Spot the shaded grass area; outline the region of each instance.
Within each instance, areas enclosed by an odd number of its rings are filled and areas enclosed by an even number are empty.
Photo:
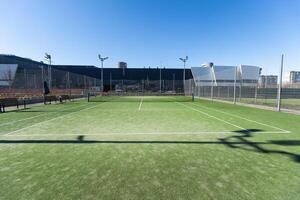
[[[139,101],[127,102],[108,102],[102,103],[93,103],[79,102],[60,105],[42,106],[19,112],[8,113],[0,116],[1,135],[0,140],[0,199],[299,199],[300,185],[300,151],[299,116],[207,101],[185,102],[144,102],[139,111]],[[10,124],[2,125],[9,122],[36,116],[40,113],[48,113],[43,116]]]

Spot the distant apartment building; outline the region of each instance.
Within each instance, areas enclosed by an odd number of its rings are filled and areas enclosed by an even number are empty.
[[[285,72],[284,78],[284,82],[288,84],[300,84],[300,71],[290,71],[286,73]]]
[[[123,69],[123,68],[127,68],[127,63],[125,62],[118,62],[118,68]]]
[[[261,75],[259,78],[259,79],[258,83],[260,87],[267,88],[273,87],[277,86],[278,80],[278,76],[276,75]]]

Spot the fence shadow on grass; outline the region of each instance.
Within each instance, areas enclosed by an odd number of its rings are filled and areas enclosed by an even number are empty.
[[[0,144],[223,144],[222,142],[218,141],[171,141],[165,140],[161,141],[151,140],[140,140],[142,141],[136,140],[84,140],[80,139],[76,140],[48,140],[32,139],[18,140],[12,139],[14,140],[0,140]],[[232,144],[237,145],[242,145],[245,143],[241,142],[231,142]],[[267,143],[261,142],[257,143],[260,144],[265,144]]]
[[[275,150],[264,147],[267,145],[292,146],[300,146],[300,140],[272,140],[264,142],[253,142],[248,139],[254,136],[252,135],[263,131],[258,129],[246,129],[244,130],[240,130],[234,131],[237,135],[229,136],[224,138],[220,138],[216,141],[191,141],[161,140],[107,140],[86,140],[84,135],[80,135],[74,140],[43,140],[39,139],[11,140],[0,140],[0,144],[175,144],[183,144],[187,145],[191,144],[195,145],[212,144],[218,144],[225,145],[230,148],[239,149],[261,153],[268,154],[278,154],[290,157],[294,162],[300,163],[300,155],[298,154],[282,150]]]
[[[72,108],[68,110],[29,110],[31,109],[23,110],[16,111],[14,112],[23,113],[68,113],[77,111],[78,109],[76,108],[72,109]]]
[[[9,110],[5,112],[6,114],[9,113],[68,113],[72,112],[77,111],[76,108],[73,110],[69,109],[71,110],[33,110],[30,108],[21,108],[18,110]]]
[[[262,131],[263,130],[255,129],[247,129],[243,130],[238,130],[233,132],[240,134],[238,135],[231,136],[224,138],[220,138],[219,141],[224,144],[231,148],[242,149],[242,150],[258,152],[258,153],[271,154],[278,154],[290,157],[294,162],[300,163],[300,155],[298,154],[282,150],[276,150],[264,147],[267,145],[274,144],[272,145],[290,146],[300,146],[300,140],[272,140],[265,142],[253,142],[248,139],[248,138],[253,137],[254,134]]]

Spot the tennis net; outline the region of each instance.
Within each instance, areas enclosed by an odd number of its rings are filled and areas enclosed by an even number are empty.
[[[140,102],[141,100],[144,102],[186,102],[193,101],[193,98],[190,96],[184,96],[183,94],[179,94],[169,95],[171,94],[165,95],[167,94],[159,95],[112,95],[97,95],[93,94],[95,95],[89,95],[88,100],[90,102]]]

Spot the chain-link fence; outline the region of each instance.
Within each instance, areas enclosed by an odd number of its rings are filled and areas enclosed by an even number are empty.
[[[286,109],[296,110],[300,110],[300,84],[283,84],[283,87],[281,88],[281,92],[279,93],[277,85],[273,85],[266,87],[262,87],[255,84],[244,84],[242,81],[238,80],[234,83],[230,84],[227,86],[218,86],[223,84],[217,81],[209,83],[205,85],[196,85],[193,79],[185,81],[185,95],[191,95],[193,94],[197,97],[211,99],[221,100],[233,102],[261,105],[277,108],[279,98],[281,101],[281,108]],[[280,99],[278,95],[280,94]]]
[[[105,80],[103,84],[103,91],[106,93],[117,94],[138,95],[151,95],[168,94],[168,93],[172,94],[183,93],[182,80],[128,80],[115,80],[111,79],[109,80]]]
[[[116,80],[111,76],[102,82],[100,78],[95,78],[81,74],[73,73],[43,64],[39,66],[29,66],[7,65],[7,67],[2,69],[0,79],[0,98],[15,98],[42,99],[46,93],[45,88],[49,89],[49,95],[56,96],[67,95],[74,98],[81,97],[86,97],[88,93],[93,94],[100,94],[103,92],[108,94],[125,95],[137,95],[184,94],[188,96],[194,95],[199,97],[244,103],[270,106],[274,108],[278,106],[278,87],[276,84],[264,85],[258,85],[258,83],[251,82],[240,77],[236,76],[235,81],[227,80],[214,80],[212,81],[208,78],[203,78],[196,84],[194,79],[186,80],[183,84],[183,81],[174,79],[170,80],[160,79],[125,80]],[[280,95],[281,103],[282,108],[300,110],[300,84],[283,84]],[[233,70],[229,68],[224,72],[230,71],[231,74]]]
[[[183,81],[174,79],[170,80],[161,79],[157,80],[157,76],[155,80],[149,78],[140,80],[131,80],[123,79],[115,80],[111,75],[109,79],[104,79],[103,84],[99,74],[99,78],[95,78],[81,74],[73,73],[66,70],[62,70],[52,66],[42,64],[39,66],[25,66],[25,67],[16,65],[13,67],[9,67],[5,70],[8,75],[6,78],[0,79],[6,83],[0,86],[0,98],[41,98],[45,95],[52,96],[68,95],[74,97],[86,97],[88,93],[93,94],[105,94],[109,93],[113,94],[134,95],[148,95],[171,94],[181,94],[184,92],[183,87]]]
[[[84,96],[91,87],[100,85],[100,81],[94,78],[57,69],[49,66],[42,65],[39,67],[25,67],[17,67],[14,69],[8,69],[7,73],[11,76],[4,81],[1,82],[7,83],[0,88],[0,92],[1,98],[9,98],[13,97],[20,98],[37,98],[42,97],[46,94],[47,95],[68,95],[74,97]],[[45,92],[45,88],[48,88],[48,92]]]

